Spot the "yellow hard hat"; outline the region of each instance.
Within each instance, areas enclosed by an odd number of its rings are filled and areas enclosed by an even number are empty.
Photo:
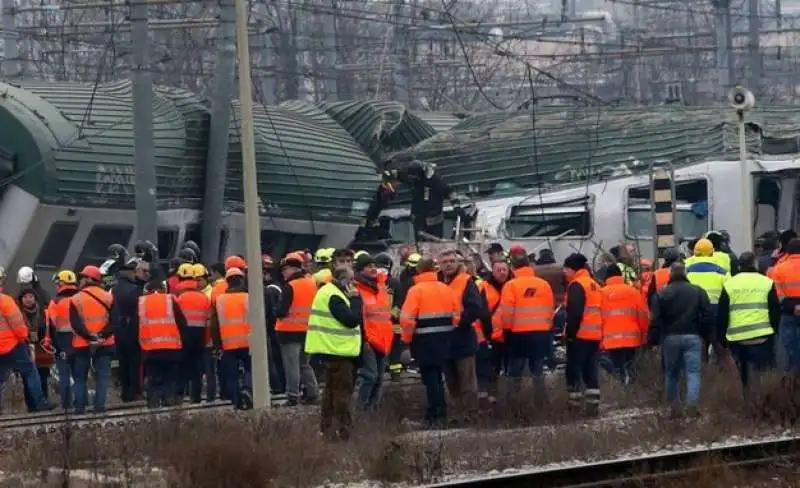
[[[55,274],[53,278],[54,282],[66,284],[76,284],[77,280],[76,276],[74,272],[70,270],[62,270]]]
[[[314,260],[318,263],[329,263],[332,259],[332,257],[334,250],[333,248],[322,248],[317,250],[314,256]]]
[[[203,278],[207,276],[208,274],[207,270],[203,264],[198,263],[191,266],[191,270],[194,278]]]
[[[179,278],[195,278],[194,265],[187,263],[182,263],[178,268],[176,273]]]
[[[419,263],[421,261],[422,257],[419,253],[413,253],[408,256],[408,257],[406,261],[407,266],[412,267],[416,267]]]
[[[698,240],[694,247],[693,251],[695,255],[700,256],[712,256],[714,252],[714,247],[711,241],[708,239],[703,238],[703,239]]]

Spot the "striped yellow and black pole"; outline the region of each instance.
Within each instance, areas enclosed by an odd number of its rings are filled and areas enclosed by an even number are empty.
[[[654,249],[655,253],[654,260],[658,262],[658,268],[662,265],[663,250],[676,247],[676,238],[674,228],[674,194],[671,167],[660,165],[654,167],[651,174],[651,192],[653,203],[652,207],[654,227]]]

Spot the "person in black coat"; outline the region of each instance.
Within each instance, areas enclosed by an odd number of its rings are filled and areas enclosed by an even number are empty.
[[[138,262],[134,259],[122,264],[115,284],[111,291],[114,298],[111,310],[110,321],[114,329],[117,348],[117,356],[119,361],[118,376],[121,388],[121,399],[123,403],[134,402],[142,397],[142,356],[138,336],[139,332],[138,319],[138,300],[142,293],[144,282],[137,273]]]

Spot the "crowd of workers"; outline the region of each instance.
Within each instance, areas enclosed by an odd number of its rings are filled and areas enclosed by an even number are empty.
[[[199,249],[191,241],[171,264],[166,280],[156,263],[157,249],[143,244],[132,259],[120,246],[114,249],[114,287],[102,287],[109,270],[90,265],[78,271],[63,270],[55,274],[56,296],[50,300],[30,267],[21,269],[17,280],[21,287],[17,299],[0,292],[0,380],[13,368],[22,378],[29,410],[53,409],[46,390],[50,365],[55,361],[61,407],[82,414],[88,406],[87,381],[91,367],[95,372],[94,412],[105,411],[113,357],[118,358],[122,400],[129,403],[144,395],[149,407],[175,404],[187,396],[194,402],[212,401],[219,395],[241,409],[252,406],[247,273],[258,272],[263,277],[272,391],[287,394],[288,404],[321,403],[322,432],[332,438],[346,438],[350,430],[352,397],[363,411],[379,407],[385,370],[395,377],[402,372],[401,352],[408,346],[428,397],[425,423],[431,427],[474,422],[481,407],[496,402],[498,375],[507,376],[507,395],[518,395],[526,366],[533,376],[533,405],[547,403],[543,370],[554,367],[553,340],[557,332],[566,344],[566,382],[570,408],[597,415],[601,400],[598,370],[602,363],[625,385],[636,381],[636,359],[643,349],[660,346],[667,399],[676,414],[680,413],[678,387],[682,373],[687,377],[686,410],[696,412],[702,362],[736,360],[745,387],[752,373],[774,367],[778,355],[788,371],[800,370],[800,240],[793,231],[785,231],[774,247],[731,257],[724,234],[713,232],[691,244],[689,257],[676,248],[664,251],[659,269],[638,258],[632,245],[613,248],[605,265],[591,271],[587,257],[575,252],[558,265],[548,248],[534,256],[518,245],[506,251],[498,243],[490,246],[485,256],[467,256],[454,249],[424,257],[410,247],[401,252],[399,273],[393,273],[390,256],[346,249],[290,252],[277,262],[267,254],[254,270],[237,254],[208,267],[198,263]],[[323,364],[326,387],[321,395],[311,357]],[[446,390],[453,402],[448,416]]]

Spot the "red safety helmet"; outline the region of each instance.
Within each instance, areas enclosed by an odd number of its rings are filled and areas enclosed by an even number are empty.
[[[224,265],[225,270],[233,268],[238,268],[241,270],[247,269],[247,265],[244,259],[238,256],[234,255],[230,256],[225,260]]]
[[[241,269],[234,267],[227,269],[225,276],[226,280],[232,277],[245,277],[244,273]]]
[[[102,282],[102,273],[99,267],[91,265],[86,265],[80,273],[80,276],[88,278],[98,282]]]

